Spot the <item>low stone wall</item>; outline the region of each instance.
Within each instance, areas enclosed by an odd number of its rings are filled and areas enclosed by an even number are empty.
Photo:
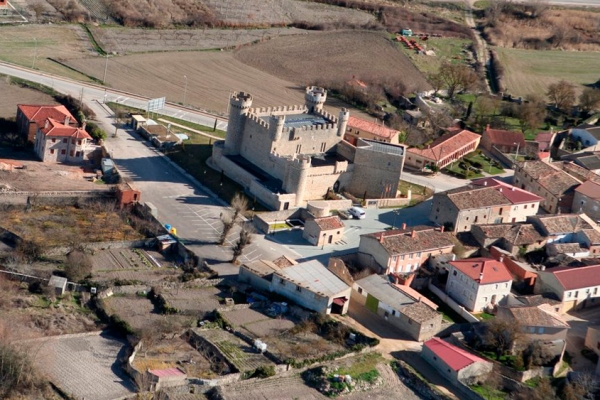
[[[102,250],[111,249],[134,248],[141,248],[145,246],[145,242],[149,239],[140,239],[142,240],[120,241],[113,241],[85,243],[85,248],[89,250]],[[45,251],[45,255],[65,255],[73,249],[69,247],[54,247]]]
[[[513,159],[509,157],[494,146],[493,145],[490,153],[505,167],[508,168],[513,168],[514,163],[515,163]]]
[[[31,204],[42,205],[74,205],[82,199],[106,199],[115,198],[115,192],[107,190],[98,190],[94,191],[58,191],[38,192],[26,191],[6,192],[0,193],[0,204],[23,205]]]
[[[337,200],[322,200],[310,201],[307,203],[307,207],[308,211],[316,217],[328,216],[332,210],[344,210],[348,209],[353,206],[352,200],[348,199],[341,199]]]
[[[467,321],[467,322],[476,323],[480,322],[478,318],[473,315],[442,291],[430,282],[428,286],[428,289],[437,296],[445,303]]]
[[[409,192],[409,196],[405,198],[394,198],[372,199],[366,199],[364,208],[377,208],[398,207],[405,206],[409,205],[411,201],[411,196]]]
[[[407,386],[419,394],[423,398],[429,400],[450,400],[452,399],[436,389],[428,382],[422,378],[405,362],[401,360],[396,360],[396,371],[401,381]]]

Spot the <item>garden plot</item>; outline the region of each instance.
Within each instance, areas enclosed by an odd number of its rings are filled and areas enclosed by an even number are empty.
[[[295,324],[293,321],[283,318],[272,318],[255,310],[249,309],[243,309],[220,313],[224,318],[243,333],[254,338],[262,338],[270,336],[275,336],[287,331],[292,328]]]
[[[282,360],[293,358],[297,361],[302,361],[308,359],[321,357],[326,354],[330,354],[345,351],[345,347],[339,344],[329,341],[314,333],[307,332],[297,334],[285,333],[262,338],[261,340],[268,345],[268,350],[277,357]]]
[[[247,383],[243,381],[231,385],[223,386],[221,392],[224,398],[232,400],[262,400],[266,399],[275,400],[304,399],[302,400],[327,399],[327,397],[323,395],[316,390],[307,386],[299,375],[292,375],[284,377],[275,377],[253,381]],[[388,398],[397,398],[393,395]]]
[[[233,365],[241,372],[248,371],[252,371],[262,366],[271,366],[275,364],[269,360],[263,355],[259,353],[251,346],[233,334],[223,330],[217,329],[212,330],[197,330],[196,332],[214,344],[225,356],[229,362]]]
[[[162,294],[167,303],[168,307],[176,309],[179,313],[195,315],[211,312],[220,306],[219,296],[222,294],[221,290],[215,287],[207,287],[203,288],[185,288],[163,289]]]
[[[178,270],[172,268],[168,268],[171,264],[157,253],[153,252],[149,253],[144,250],[138,249],[125,249],[114,249],[99,251],[93,257],[93,267],[92,274],[95,281],[102,282],[116,281],[127,282],[139,282],[151,285],[168,280],[175,280],[179,274]],[[157,262],[163,267],[159,268]]]
[[[122,320],[126,322],[133,331],[150,330],[154,329],[158,326],[167,325],[172,332],[177,332],[187,327],[195,326],[196,318],[180,315],[165,315],[156,313],[155,308],[151,301],[145,297],[134,295],[128,295],[124,296],[113,296],[104,300],[106,306],[106,310],[109,315],[116,315]]]

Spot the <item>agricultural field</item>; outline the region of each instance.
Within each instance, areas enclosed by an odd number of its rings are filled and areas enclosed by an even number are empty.
[[[47,58],[64,59],[76,57],[97,55],[85,31],[78,25],[32,25],[0,26],[0,60],[13,63],[27,67],[34,67],[45,72],[52,73],[84,81],[90,81],[87,77],[62,66]],[[53,86],[52,78],[48,78],[44,84],[51,87]]]
[[[265,338],[271,336],[276,336],[293,328],[295,322],[285,318],[272,318],[258,311],[251,309],[244,309],[240,310],[221,312],[221,315],[230,323],[243,333],[251,337],[258,338]]]
[[[1,226],[11,231],[23,239],[37,243],[43,243],[46,247],[66,246],[74,242],[80,242],[81,238],[85,238],[89,242],[132,240],[143,239],[143,236],[126,223],[114,209],[110,208],[91,210],[89,206],[83,207],[65,206],[61,207],[53,206],[38,206],[28,210],[13,208],[4,212]]]
[[[460,63],[469,62],[472,58],[472,54],[468,48],[472,42],[472,40],[456,38],[429,38],[425,41],[418,38],[413,39],[427,50],[433,50],[436,54],[433,56],[423,54],[419,54],[414,50],[409,49],[400,42],[396,43],[407,56],[422,73],[429,74],[438,72],[440,66],[443,61],[449,61],[455,63]]]
[[[224,398],[232,400],[266,400],[264,399],[277,400],[301,399],[303,400],[324,400],[328,398],[315,389],[307,386],[299,374],[295,374],[283,377],[279,376],[246,383],[244,381],[229,385],[223,386],[221,390]],[[392,396],[388,398],[396,398]]]
[[[108,283],[116,281],[127,282],[138,282],[151,286],[160,282],[176,280],[180,274],[179,270],[172,268],[173,264],[169,261],[165,260],[160,253],[154,251],[150,251],[138,249],[111,249],[96,252],[92,257],[93,266],[92,271],[93,280],[102,283]],[[157,266],[150,257],[150,254],[155,260],[159,260],[161,267]]]
[[[387,80],[398,81],[404,84],[409,92],[426,90],[431,88],[424,76],[420,73],[402,51],[390,41],[388,35],[378,32],[354,31],[337,31],[335,32],[317,32],[310,35],[281,37],[259,44],[242,48],[235,52],[235,59],[260,70],[290,81],[305,85],[320,82],[347,81],[355,78],[372,81],[383,81]]]
[[[9,119],[14,119],[16,116],[17,104],[35,104],[58,105],[52,96],[33,89],[20,87],[20,86],[9,83],[9,78],[0,79],[0,93],[3,93],[0,97],[0,118]]]
[[[259,367],[264,366],[270,366],[274,364],[264,356],[238,337],[224,330],[218,329],[198,329],[196,332],[211,342],[226,356],[227,360],[237,368],[241,372],[254,370]]]
[[[221,290],[215,287],[193,288],[168,288],[162,289],[161,293],[166,301],[168,306],[177,310],[178,312],[189,315],[202,315],[211,312],[220,306],[219,297],[225,297]]]
[[[180,315],[164,315],[156,313],[154,305],[146,297],[135,294],[136,295],[116,295],[103,300],[106,306],[106,310],[109,315],[117,315],[131,327],[134,331],[155,330],[158,325],[167,324],[173,332],[194,326],[196,322],[196,318]]]
[[[496,50],[504,70],[502,85],[506,88],[506,92],[514,96],[525,96],[535,94],[545,94],[550,84],[555,83],[563,79],[576,84],[578,93],[583,90],[583,85],[588,85],[594,83],[598,80],[598,61],[600,57],[600,52],[571,52],[554,50],[550,51],[544,51],[502,48],[498,47]]]

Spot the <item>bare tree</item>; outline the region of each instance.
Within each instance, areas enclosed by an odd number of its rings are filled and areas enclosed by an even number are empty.
[[[67,259],[65,265],[65,273],[69,279],[75,282],[78,282],[82,280],[91,275],[92,269],[92,262],[91,258],[87,254],[80,250],[73,250],[67,255]]]
[[[41,2],[37,2],[32,4],[31,4],[30,8],[34,13],[36,17],[36,21],[38,21],[39,22],[43,13],[45,9],[45,7],[43,3]]]
[[[600,89],[592,88],[588,87],[584,89],[579,98],[579,105],[582,111],[589,112],[600,109]]]
[[[229,211],[227,211],[221,214],[221,220],[223,224],[223,228],[220,237],[219,243],[220,245],[224,245],[228,235],[235,223],[234,222],[233,216],[231,215]]]
[[[547,95],[550,99],[551,102],[555,105],[557,109],[565,111],[569,111],[571,107],[575,104],[576,96],[575,91],[575,87],[572,83],[562,80],[560,82],[549,85]]]
[[[41,381],[33,366],[34,364],[27,353],[21,350],[9,342],[7,338],[0,338],[0,399],[7,399],[14,395],[20,398],[28,398],[27,393],[33,389],[41,385]]]
[[[236,193],[231,202],[231,207],[233,210],[233,215],[231,215],[229,211],[227,211],[221,214],[221,219],[223,223],[223,229],[221,233],[219,244],[222,245],[225,243],[227,236],[235,224],[240,215],[243,215],[248,209],[248,199],[243,195],[239,193]]]
[[[545,119],[546,115],[546,105],[540,97],[536,96],[531,96],[527,102],[519,106],[518,111],[518,117],[520,126],[523,133],[528,129],[534,130],[541,126]]]
[[[535,18],[539,18],[542,17],[545,12],[550,8],[550,3],[546,0],[531,0],[527,3],[527,7],[531,12],[531,17],[535,19]]]
[[[233,257],[232,261],[234,264],[241,255],[242,255],[244,248],[252,243],[252,241],[254,230],[251,226],[246,224],[242,228],[239,235],[239,239],[233,249]]]
[[[534,340],[527,345],[523,352],[523,356],[525,367],[528,369],[535,366],[541,366],[545,365],[549,362],[554,358],[553,354],[544,346],[542,342],[538,340]]]
[[[497,0],[490,2],[488,7],[486,8],[485,13],[487,20],[488,25],[495,26],[503,12],[505,11],[508,1],[506,0]]]
[[[522,333],[522,329],[519,323],[503,321],[496,318],[484,322],[484,326],[483,345],[488,348],[492,349],[495,353],[498,359],[507,352],[512,350],[514,345]]]
[[[439,79],[443,82],[443,86],[447,89],[449,98],[452,100],[457,92],[463,90],[469,90],[477,84],[478,80],[477,74],[468,66],[460,64],[453,64],[449,62],[444,62],[440,67],[440,68],[434,79],[435,80]]]

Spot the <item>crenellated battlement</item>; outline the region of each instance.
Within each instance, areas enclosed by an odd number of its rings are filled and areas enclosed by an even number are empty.
[[[268,130],[269,128],[269,123],[262,119],[258,116],[255,114],[248,114],[247,117],[247,121],[251,121],[263,127]]]
[[[290,105],[286,106],[268,107],[253,108],[248,112],[261,116],[278,115],[299,114],[307,112],[307,109],[305,105]]]
[[[327,119],[331,121],[336,124],[340,121],[339,120],[338,117],[330,113],[323,109],[319,110],[315,110],[314,113],[318,115],[322,116]]]
[[[237,109],[247,109],[251,107],[253,99],[249,93],[241,92],[233,92],[230,98],[230,106]]]

